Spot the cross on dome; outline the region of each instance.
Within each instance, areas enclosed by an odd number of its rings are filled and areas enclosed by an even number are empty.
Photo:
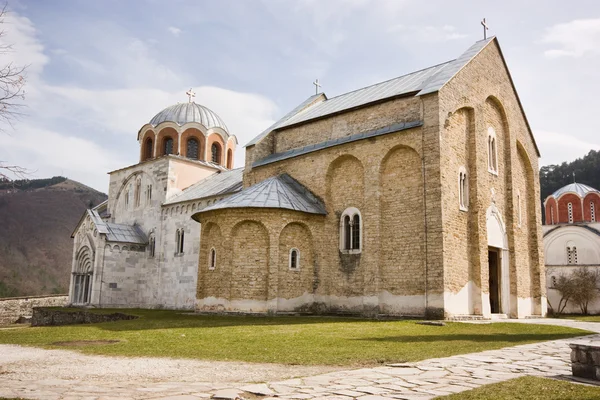
[[[321,84],[320,84],[318,79],[316,79],[314,83],[313,81],[313,85],[315,85],[315,86],[316,93],[314,94],[318,94],[319,93],[319,89],[321,86]]]
[[[486,22],[486,20],[484,17],[482,21],[481,22],[482,27],[483,25],[484,40],[487,39],[487,31],[489,28]]]
[[[189,99],[188,102],[191,103],[193,102],[193,97],[195,97],[195,92],[194,92],[191,87],[186,93],[186,96],[187,94]]]

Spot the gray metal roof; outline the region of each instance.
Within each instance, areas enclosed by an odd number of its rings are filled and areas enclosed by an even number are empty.
[[[139,226],[135,225],[120,224],[107,222],[102,219],[98,213],[98,212],[93,209],[85,211],[89,215],[91,220],[100,234],[106,234],[106,241],[113,242],[127,243],[145,245],[149,242],[146,236]]]
[[[301,103],[288,113],[272,125],[249,142],[244,146],[246,147],[254,145],[264,137],[270,132],[275,129],[281,126],[290,118],[302,110],[314,101],[319,97],[326,99],[325,93],[320,93],[311,96]]]
[[[319,214],[323,215],[327,214],[325,207],[321,200],[317,197],[305,187],[290,176],[286,174],[272,177],[245,189],[200,211],[203,212],[221,209],[240,208],[272,208],[293,210],[313,214]]]
[[[476,42],[458,58],[452,61],[447,63],[441,68],[428,80],[425,83],[417,95],[423,95],[439,91],[445,84],[449,81],[474,57],[489,43],[495,38],[490,36],[490,38]]]
[[[574,193],[582,197],[583,197],[589,193],[592,192],[600,193],[600,191],[584,184],[578,183],[573,183],[565,186],[559,189],[552,194],[555,198],[559,198],[562,195],[566,193]]]
[[[193,102],[189,103],[182,103],[170,106],[161,111],[152,118],[150,122],[151,126],[156,126],[163,122],[167,121],[176,123],[180,126],[190,122],[196,122],[201,124],[207,128],[221,128],[228,132],[228,129],[223,121],[218,115],[208,108]]]
[[[431,67],[405,75],[383,82],[347,93],[332,98],[314,105],[288,119],[277,128],[280,128],[328,115],[378,101],[384,99],[420,91],[429,79],[445,67],[449,63],[445,63]]]
[[[285,152],[272,154],[262,159],[258,160],[253,163],[253,167],[256,167],[291,158],[327,148],[360,140],[372,137],[383,135],[421,126],[424,122],[420,121],[411,121],[392,125],[386,127],[353,135],[330,140],[300,148],[292,149]]]
[[[229,193],[237,192],[242,190],[243,168],[236,169],[215,173],[183,190],[183,191],[163,204],[166,205],[188,201]]]
[[[334,97],[307,107],[318,95],[312,96],[297,107],[251,141],[246,146],[254,145],[271,131],[354,108],[389,98],[414,93],[421,95],[436,92],[444,85],[490,42],[494,40],[494,36],[489,39],[478,41],[466,51],[457,59],[414,72],[383,82]]]

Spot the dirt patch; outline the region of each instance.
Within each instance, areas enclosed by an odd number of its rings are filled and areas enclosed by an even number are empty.
[[[121,342],[120,340],[79,340],[77,341],[61,341],[52,343],[52,345],[70,347],[78,347],[90,345],[98,345],[113,344]]]

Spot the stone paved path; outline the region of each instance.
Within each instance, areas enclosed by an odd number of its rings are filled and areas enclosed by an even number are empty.
[[[37,380],[35,376],[11,377],[10,371],[3,372],[2,350],[8,346],[0,346],[0,397],[24,397],[30,399],[171,399],[183,400],[205,398],[250,398],[253,394],[262,395],[264,400],[278,399],[333,399],[346,400],[357,398],[364,400],[387,399],[430,399],[436,396],[460,392],[484,385],[528,375],[553,377],[570,376],[570,350],[567,344],[576,341],[600,342],[600,335],[591,335],[583,338],[552,341],[410,363],[354,370],[336,371],[299,378],[274,381],[259,384],[235,383],[232,378],[220,383],[202,382],[154,381],[150,379],[111,380],[103,379],[51,379]],[[588,323],[564,320],[514,320],[504,322],[552,324],[575,327],[600,333],[600,323]],[[161,368],[161,359],[147,359],[157,364],[153,368]],[[189,362],[182,360],[162,360],[166,362]],[[36,349],[43,353],[52,351]]]

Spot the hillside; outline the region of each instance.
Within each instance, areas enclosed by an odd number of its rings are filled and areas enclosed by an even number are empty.
[[[0,182],[0,297],[5,297],[59,293],[67,293],[69,284],[72,252],[72,240],[70,236],[77,223],[85,210],[106,200],[107,196],[78,182],[61,177],[55,177],[50,179],[7,182]]]
[[[591,150],[588,154],[569,163],[565,162],[559,165],[551,165],[543,166],[540,170],[540,179],[541,197],[542,205],[545,198],[558,189],[574,181],[585,184],[594,188],[600,189],[600,151]]]

